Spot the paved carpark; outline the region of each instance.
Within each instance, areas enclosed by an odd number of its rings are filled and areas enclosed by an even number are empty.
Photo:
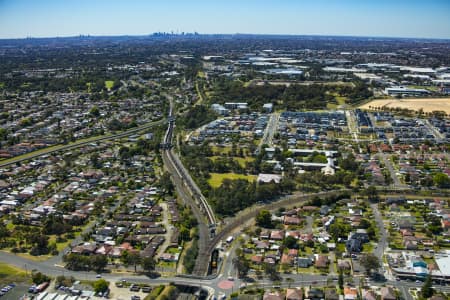
[[[28,289],[30,286],[30,284],[19,283],[17,285],[4,295],[0,297],[0,299],[12,299],[16,300],[23,296],[24,294],[28,294]],[[1,285],[0,287],[2,288],[7,285]]]

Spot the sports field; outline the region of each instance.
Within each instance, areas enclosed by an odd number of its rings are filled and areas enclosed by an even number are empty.
[[[384,99],[374,100],[359,107],[359,108],[364,109],[370,109],[382,107],[389,108],[399,108],[413,110],[417,111],[421,109],[425,112],[440,111],[444,111],[448,114],[450,114],[450,98],[415,98],[413,99]]]
[[[255,175],[247,175],[232,173],[210,173],[211,177],[208,180],[209,185],[214,188],[219,188],[222,183],[224,179],[229,179],[233,180],[238,179],[244,179],[248,181],[253,181],[257,178],[256,177]]]

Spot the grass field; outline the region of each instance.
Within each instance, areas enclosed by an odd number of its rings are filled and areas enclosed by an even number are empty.
[[[374,100],[364,104],[358,108],[365,109],[369,109],[369,107],[374,107],[399,108],[413,110],[417,111],[422,108],[424,112],[440,111],[444,111],[448,114],[450,114],[450,98],[412,98],[410,99],[384,99]]]
[[[205,73],[202,71],[198,71],[197,76],[200,78],[206,78]]]
[[[248,181],[252,181],[256,180],[256,176],[254,175],[247,175],[232,173],[210,173],[211,177],[212,178],[208,179],[208,183],[211,187],[215,188],[220,187],[220,186],[224,179],[245,179]]]
[[[114,81],[108,80],[106,81],[105,82],[105,87],[109,90],[111,90],[114,85]]]
[[[251,162],[255,160],[253,157],[233,157],[233,160],[238,162],[241,165],[239,166],[245,167],[245,165],[247,162]],[[208,157],[214,161],[222,156],[211,156],[213,157]]]
[[[86,84],[87,88],[87,92],[90,93],[91,93],[91,87],[92,83],[91,82],[87,82]]]
[[[3,262],[0,262],[0,285],[2,285],[12,283],[23,282],[28,280],[26,274],[25,270],[20,269],[14,266],[7,264]]]
[[[231,147],[222,147],[214,146],[210,149],[212,149],[212,152],[216,153],[217,152],[221,154],[227,154],[231,151]]]

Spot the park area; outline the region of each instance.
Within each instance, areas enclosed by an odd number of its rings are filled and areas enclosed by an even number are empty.
[[[391,109],[397,108],[418,111],[421,109],[426,113],[436,111],[443,111],[447,114],[450,114],[450,98],[416,98],[414,99],[384,99],[374,100],[367,103],[359,107],[361,109],[384,109],[382,108]]]
[[[248,175],[232,173],[210,173],[211,176],[208,182],[211,187],[216,188],[220,187],[224,179],[236,180],[237,179],[244,179],[248,181],[253,181],[257,178],[256,177],[255,175]]]

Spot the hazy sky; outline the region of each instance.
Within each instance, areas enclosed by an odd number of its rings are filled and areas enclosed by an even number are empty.
[[[406,37],[450,38],[450,0],[182,0],[122,0],[0,0],[0,38],[59,36],[70,36],[82,34],[99,35],[138,35],[161,31],[212,33],[303,34]]]

